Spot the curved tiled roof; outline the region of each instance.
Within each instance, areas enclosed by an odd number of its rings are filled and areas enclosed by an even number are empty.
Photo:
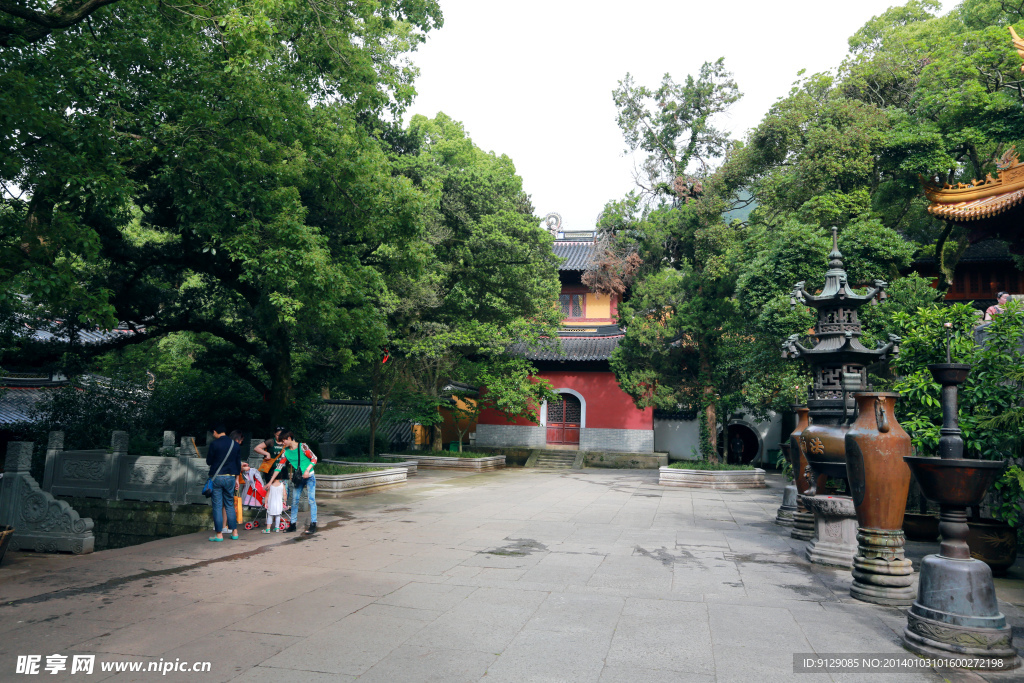
[[[951,203],[941,202],[934,202],[928,206],[929,213],[940,218],[956,221],[967,221],[985,219],[1003,213],[1024,201],[1024,189],[1019,189],[965,201]]]
[[[556,256],[566,259],[558,268],[562,271],[582,271],[587,270],[590,259],[596,245],[593,241],[585,242],[555,241],[553,251]]]
[[[510,350],[513,354],[525,356],[528,360],[545,361],[595,361],[608,360],[624,334],[608,336],[561,337],[562,352],[558,351],[555,340],[551,339],[544,339],[537,345],[529,347],[524,343],[515,344]]]

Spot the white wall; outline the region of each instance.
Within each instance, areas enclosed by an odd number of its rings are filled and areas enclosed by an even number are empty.
[[[697,448],[699,444],[699,422],[695,420],[672,420],[654,419],[653,423],[654,433],[654,452],[667,452],[670,460],[691,459],[691,448]]]
[[[691,449],[699,448],[699,420],[670,420],[654,419],[655,452],[669,452],[669,460],[691,459]],[[760,462],[767,457],[768,450],[778,450],[781,433],[781,415],[771,412],[768,420],[756,422],[748,414],[743,414],[737,419],[758,432],[763,442],[762,448],[755,461]]]

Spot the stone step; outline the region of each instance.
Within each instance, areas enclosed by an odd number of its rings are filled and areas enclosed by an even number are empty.
[[[576,458],[576,454],[571,452],[568,453],[564,452],[541,452],[538,456],[535,462],[535,466],[540,468],[557,469],[566,469],[571,468]]]

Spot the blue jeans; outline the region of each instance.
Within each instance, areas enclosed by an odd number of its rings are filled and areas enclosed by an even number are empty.
[[[291,507],[290,512],[290,524],[297,524],[299,504],[299,498],[305,490],[309,501],[310,517],[310,523],[317,523],[317,508],[315,500],[315,475],[311,475],[306,481],[304,487],[295,487],[293,484],[289,502]]]
[[[235,475],[218,475],[212,479],[212,501],[214,523],[217,533],[222,533],[224,525],[223,514],[223,508],[227,508],[227,523],[230,530],[235,533],[237,526],[234,503],[235,483]]]

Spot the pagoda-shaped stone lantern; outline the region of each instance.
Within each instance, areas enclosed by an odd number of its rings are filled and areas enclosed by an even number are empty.
[[[856,310],[874,300],[884,298],[885,282],[877,279],[865,294],[857,294],[851,289],[838,246],[837,229],[832,228],[833,244],[823,288],[817,295],[808,292],[803,281],[795,286],[791,301],[794,306],[799,302],[817,310],[818,319],[812,336],[816,342],[811,349],[799,344],[799,335],[792,335],[782,344],[783,358],[803,358],[810,367],[814,378],[806,400],[811,424],[800,435],[801,450],[818,482],[824,477],[844,480],[848,478],[845,437],[856,416],[858,406],[853,394],[869,392],[866,367],[897,351],[898,338],[890,334],[890,341],[875,349],[868,349],[860,343],[861,327]],[[815,515],[815,534],[807,548],[807,559],[818,564],[851,568],[858,553],[857,511],[851,496],[830,495],[814,486],[799,501]]]

